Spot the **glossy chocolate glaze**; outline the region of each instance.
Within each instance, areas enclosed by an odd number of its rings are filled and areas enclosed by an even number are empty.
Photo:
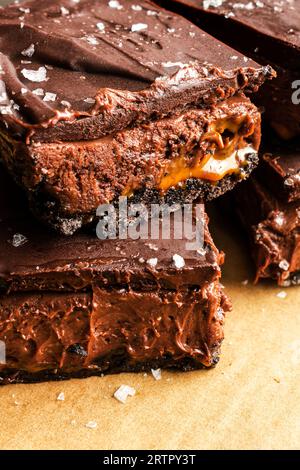
[[[217,38],[262,64],[269,64],[277,71],[277,79],[264,85],[254,97],[255,104],[265,107],[265,117],[280,136],[285,139],[290,139],[300,134],[299,104],[291,99],[295,89],[295,83],[299,81],[300,61],[300,0],[268,0],[259,2],[244,0],[237,2],[226,0],[215,2],[192,0],[160,0],[159,3],[185,16]]]
[[[222,24],[225,25],[227,20],[228,25],[232,27],[237,27],[242,24],[243,29],[238,29],[248,35],[248,49],[253,51],[259,44],[255,41],[259,41],[260,36],[264,37],[265,43],[273,44],[273,49],[267,49],[271,60],[276,57],[276,63],[299,71],[299,61],[297,58],[300,51],[300,0],[275,0],[253,1],[242,0],[238,2],[230,0],[209,1],[189,0],[158,0],[158,2],[167,8],[178,8],[180,13],[185,12],[189,14],[188,7],[192,7],[190,11],[201,13],[199,19],[201,28],[201,18],[215,21],[220,25],[218,17],[222,17]],[[232,43],[235,42],[237,49],[241,44],[246,39],[242,37],[236,38],[234,29],[231,40],[228,36],[228,42]],[[289,51],[289,56],[281,56],[276,54],[279,47],[284,48],[286,52]],[[203,20],[203,27],[205,30],[205,23]],[[211,22],[208,27],[212,27]]]
[[[255,91],[272,73],[271,68],[259,66],[250,60],[245,62],[241,56],[197,28],[187,21],[144,0],[138,3],[128,0],[116,4],[101,0],[82,0],[76,3],[71,0],[33,0],[3,8],[0,12],[1,51],[0,56],[3,99],[1,103],[3,121],[18,135],[24,131],[36,141],[73,140],[95,139],[139,122],[159,117],[184,108],[192,103],[213,103],[242,89]]]

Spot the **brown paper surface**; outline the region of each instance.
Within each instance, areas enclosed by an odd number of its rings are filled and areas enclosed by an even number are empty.
[[[257,286],[252,286],[253,273],[242,236],[234,227],[226,227],[221,214],[217,213],[213,217],[218,220],[219,228],[214,231],[216,244],[227,252],[223,281],[232,299],[234,308],[227,318],[221,361],[215,369],[186,373],[162,371],[162,380],[156,382],[151,374],[126,374],[62,382],[0,387],[0,449],[152,449],[298,449],[300,444],[300,288],[285,289],[287,296],[283,300],[276,295],[283,290],[267,282]],[[127,384],[136,388],[137,394],[122,404],[112,397],[113,393],[122,384]],[[97,429],[90,429],[85,426],[90,421],[97,421]],[[57,397],[60,392],[65,392],[65,401],[58,401]],[[249,279],[249,285],[241,284],[244,279]]]

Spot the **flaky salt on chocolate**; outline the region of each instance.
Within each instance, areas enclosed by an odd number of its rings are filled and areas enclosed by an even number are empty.
[[[134,202],[159,203],[189,202],[199,197],[206,200],[218,197],[250,173],[258,161],[257,152],[260,140],[260,114],[243,92],[255,92],[264,81],[274,75],[271,67],[260,67],[214,39],[187,21],[144,0],[137,4],[132,0],[109,2],[105,0],[88,0],[76,3],[70,0],[33,0],[25,3],[24,12],[20,4],[13,4],[0,11],[1,40],[0,55],[1,77],[7,96],[0,104],[0,137],[1,159],[13,176],[26,190],[32,209],[37,216],[67,236],[94,220],[97,207],[101,204],[117,200],[120,195],[127,196]]]
[[[230,0],[155,0],[160,4],[182,14],[220,40],[262,64],[271,64],[277,73],[277,79],[266,83],[254,98],[256,104],[265,108],[264,116],[282,139],[289,139],[300,135],[300,115],[299,111],[300,99],[299,73],[300,53],[300,0],[268,0],[256,1],[242,0],[238,1]]]
[[[0,384],[31,382],[65,379],[73,377],[101,376],[105,373],[148,371],[158,377],[159,369],[172,368],[188,370],[214,366],[218,363],[223,335],[224,315],[230,307],[220,283],[222,257],[214,245],[207,227],[207,218],[204,219],[204,245],[200,255],[197,250],[187,250],[188,238],[176,239],[172,220],[169,241],[161,236],[155,243],[158,247],[154,264],[150,264],[144,261],[153,259],[153,252],[148,240],[99,240],[91,233],[79,233],[70,238],[49,232],[31,218],[24,205],[24,199],[17,189],[13,188],[6,175],[0,174],[0,340],[6,343],[6,363],[0,365]],[[20,247],[12,246],[11,235],[17,233],[26,235],[27,242]],[[174,252],[185,261],[184,266],[177,270],[172,259]]]

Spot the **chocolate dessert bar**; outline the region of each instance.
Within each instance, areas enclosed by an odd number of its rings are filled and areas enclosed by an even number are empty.
[[[242,222],[249,234],[252,247],[252,251],[257,270],[256,281],[262,278],[271,278],[276,280],[280,286],[298,285],[300,281],[300,193],[299,189],[300,175],[300,151],[291,150],[286,146],[280,148],[277,144],[272,147],[272,151],[263,155],[263,162],[248,181],[240,185],[239,189],[233,192],[236,210]]]
[[[1,53],[0,154],[3,162],[18,183],[26,189],[32,208],[36,215],[64,234],[72,234],[83,225],[92,222],[99,204],[115,201],[121,195],[143,202],[163,201],[169,203],[211,199],[225,192],[250,173],[258,161],[257,151],[260,143],[260,113],[243,93],[256,92],[265,80],[275,75],[271,67],[257,65],[216,40],[183,18],[160,8],[148,1],[66,0],[33,0],[8,6],[0,10]]]
[[[266,185],[269,190],[274,192],[278,198],[287,203],[295,201],[300,201],[300,143],[299,139],[290,141],[289,143],[284,143],[271,134],[267,129],[266,131],[266,137],[268,136],[267,140],[272,140],[272,144],[263,144],[261,151],[263,156],[260,161],[260,165],[257,169],[257,174],[261,181]]]
[[[0,200],[0,339],[6,350],[6,362],[0,366],[0,384],[84,377],[111,372],[148,370],[159,367],[187,370],[215,365],[218,361],[223,332],[224,315],[230,306],[220,283],[222,256],[217,250],[209,234],[206,218],[204,222],[204,244],[200,251],[187,249],[187,239],[123,240],[115,239],[99,240],[94,234],[79,232],[70,238],[46,231],[30,216],[21,204],[22,194],[12,188],[6,176],[2,174],[0,180],[1,195]]]
[[[271,64],[277,72],[277,79],[264,85],[254,98],[254,102],[265,107],[266,113],[266,118],[281,137],[285,139],[290,139],[300,134],[300,83],[299,79],[300,69],[300,0],[270,0],[256,1],[242,0],[237,2],[226,0],[215,1],[185,0],[161,0],[157,2],[187,17],[220,40],[262,64]]]

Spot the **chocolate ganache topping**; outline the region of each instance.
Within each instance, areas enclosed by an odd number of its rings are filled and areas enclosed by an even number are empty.
[[[1,120],[18,135],[32,136],[36,141],[59,140],[84,140],[88,129],[93,129],[92,138],[97,138],[135,123],[183,109],[192,103],[212,103],[230,96],[240,90],[255,91],[266,79],[274,76],[271,67],[261,67],[249,59],[245,62],[244,57],[214,39],[184,19],[158,7],[148,1],[135,2],[131,1],[82,0],[78,3],[71,0],[33,0],[7,6],[0,11]]]

